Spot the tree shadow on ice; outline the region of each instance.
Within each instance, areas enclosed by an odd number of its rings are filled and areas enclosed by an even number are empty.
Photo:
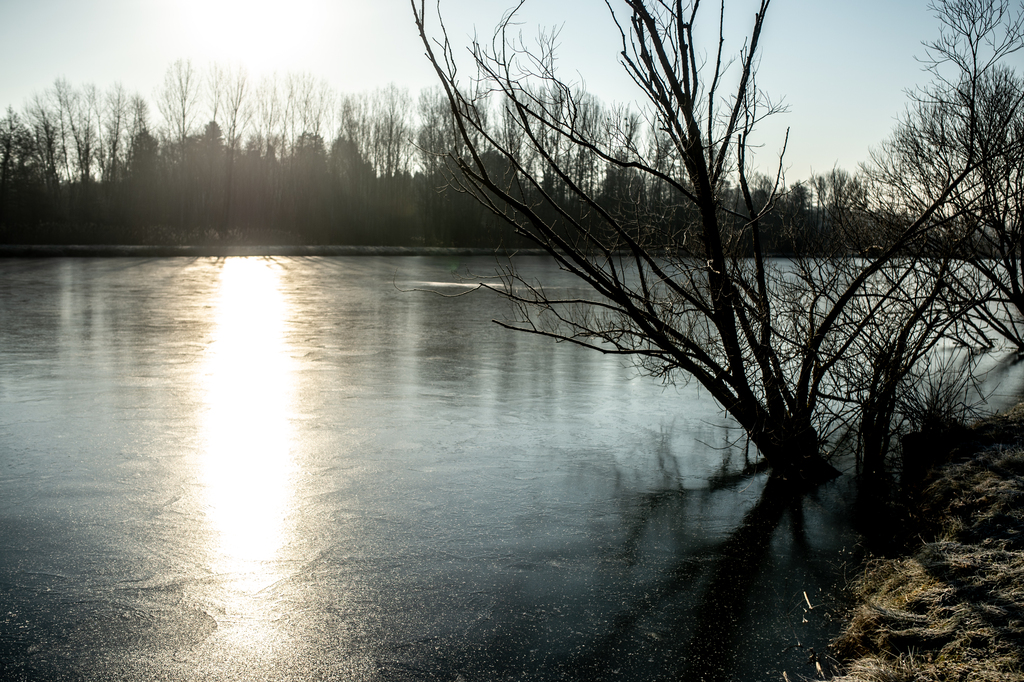
[[[755,504],[745,512],[741,522],[721,540],[701,543],[695,551],[677,554],[664,574],[640,588],[639,593],[615,616],[605,635],[578,652],[569,663],[579,677],[616,679],[627,670],[638,679],[734,680],[742,665],[737,667],[743,648],[758,646],[746,636],[758,586],[780,526],[788,516],[793,553],[807,551],[802,498],[769,478]],[[622,548],[623,556],[630,562],[638,553],[649,524],[669,507],[674,513],[694,496],[710,496],[736,482],[732,474],[727,481],[714,481],[707,491],[668,490],[645,494],[637,502],[636,513],[631,516]],[[791,657],[806,665],[809,652],[801,650]],[[785,645],[767,644],[776,658]],[[637,668],[648,668],[644,674]]]
[[[708,578],[695,611],[695,623],[689,638],[681,672],[683,679],[728,679],[733,669],[741,642],[738,627],[745,614],[749,612],[756,578],[768,556],[774,533],[787,513],[791,521],[793,538],[800,545],[805,544],[802,499],[786,489],[779,490],[777,481],[769,479],[758,501],[745,515],[741,524],[716,548]]]

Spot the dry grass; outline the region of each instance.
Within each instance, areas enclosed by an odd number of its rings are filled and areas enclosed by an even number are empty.
[[[1020,681],[1024,682],[1024,447],[1021,440],[1024,406],[976,427],[989,446],[967,461],[947,466],[924,493],[923,516],[939,521],[937,539],[922,546],[912,557],[872,562],[856,586],[862,605],[854,614],[845,632],[833,645],[833,654],[849,661],[843,681]]]

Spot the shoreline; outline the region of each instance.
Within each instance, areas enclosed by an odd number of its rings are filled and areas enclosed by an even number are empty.
[[[495,256],[503,258],[515,256],[550,256],[548,251],[538,247],[508,248],[504,247],[471,247],[340,245],[248,245],[226,244],[193,245],[43,244],[0,244],[0,258],[99,257],[273,257],[424,256],[451,257]],[[792,254],[780,252],[768,254],[773,258],[789,258]],[[654,250],[650,253],[665,253]],[[625,255],[629,251],[619,251]]]
[[[508,250],[500,248],[371,246],[308,246],[288,245],[254,246],[236,245],[193,245],[183,246],[161,245],[18,245],[1,244],[0,249],[0,258],[98,257],[289,257],[385,256],[433,256],[450,257],[528,255],[547,255],[542,249],[518,249]]]
[[[969,429],[965,440],[927,481],[917,506],[923,543],[898,556],[867,561],[862,576],[851,585],[856,602],[844,631],[831,645],[832,655],[842,661],[846,674],[833,679],[844,682],[899,681],[953,679],[1024,681],[1024,402],[1004,413],[985,419]]]

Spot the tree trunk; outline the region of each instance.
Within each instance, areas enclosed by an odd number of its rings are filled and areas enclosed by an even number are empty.
[[[790,417],[780,422],[764,422],[759,435],[756,431],[751,435],[759,450],[771,467],[771,474],[773,478],[799,488],[814,487],[837,477],[842,474],[826,460],[820,451],[818,434],[807,419]]]

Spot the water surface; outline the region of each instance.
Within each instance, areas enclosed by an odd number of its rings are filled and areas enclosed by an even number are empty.
[[[762,500],[763,476],[740,476],[745,460],[741,435],[697,386],[662,386],[610,357],[542,338],[507,332],[489,321],[508,314],[501,299],[482,293],[452,298],[407,289],[465,290],[451,272],[493,271],[493,260],[478,258],[0,259],[0,674],[28,679],[650,680],[661,679],[775,680],[813,674],[811,647],[821,654],[836,625],[835,585],[845,582],[857,541],[845,522],[849,476],[790,506]],[[553,288],[572,284],[542,259],[520,263]]]

